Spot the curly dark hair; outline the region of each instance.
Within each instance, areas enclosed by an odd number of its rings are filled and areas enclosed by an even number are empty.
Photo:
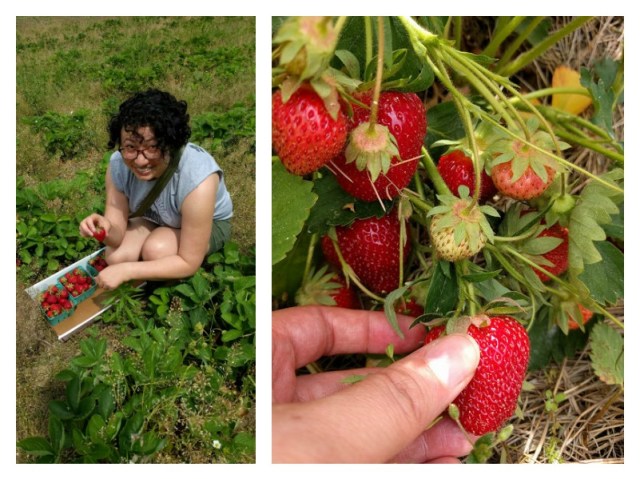
[[[169,93],[155,89],[151,89],[136,94],[122,103],[119,108],[119,112],[110,119],[107,129],[109,134],[108,148],[111,149],[120,144],[121,128],[128,132],[133,132],[142,127],[150,127],[154,132],[159,147],[165,150],[178,149],[186,144],[191,134],[189,123],[190,116],[187,112],[187,102],[179,101]]]

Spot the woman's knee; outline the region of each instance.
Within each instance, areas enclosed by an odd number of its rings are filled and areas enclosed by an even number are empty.
[[[116,264],[127,262],[134,262],[139,260],[140,254],[139,252],[130,251],[123,248],[118,248],[116,249],[107,247],[105,254],[105,259],[107,263],[111,265]]]
[[[153,234],[149,236],[142,246],[141,256],[144,261],[150,261],[177,254],[178,248],[177,240],[174,235],[169,232],[161,232],[157,230]]]

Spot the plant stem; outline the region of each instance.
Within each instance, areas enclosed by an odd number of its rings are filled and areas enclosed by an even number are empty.
[[[307,256],[305,264],[305,268],[303,278],[308,278],[312,265],[315,248],[318,239],[318,235],[319,234],[315,233],[311,236],[309,246],[307,252]]]
[[[371,113],[369,123],[369,131],[373,133],[377,124],[377,120],[383,73],[384,63],[384,28],[382,16],[377,16],[377,23],[378,45],[376,75],[376,79],[372,101],[371,106]]]
[[[624,165],[624,156],[597,143],[589,140],[582,136],[575,135],[564,129],[557,129],[556,134],[561,138],[567,140],[572,143],[588,148],[603,155],[621,165]]]
[[[571,33],[595,17],[589,16],[586,17],[577,17],[568,24],[551,35],[530,50],[522,54],[514,60],[499,70],[499,73],[507,77],[511,76],[538,58],[558,41]]]
[[[438,195],[447,195],[451,193],[448,187],[442,178],[437,168],[427,149],[423,146],[421,149],[422,153],[422,162],[427,172],[428,177],[430,178]]]
[[[465,107],[465,103],[470,104],[469,100],[464,97],[457,89],[449,77],[442,59],[438,55],[434,55],[435,60],[438,64],[437,69],[428,55],[426,58],[433,67],[434,74],[438,75],[440,80],[449,90],[453,96],[454,104],[462,121],[466,136],[469,141],[472,152],[472,160],[474,165],[475,179],[475,188],[472,205],[478,202],[481,186],[481,172],[480,157],[469,109]]]
[[[490,57],[494,57],[496,53],[504,41],[527,17],[519,17],[515,16],[508,23],[500,28],[496,31],[494,31],[494,37],[481,53],[482,54]]]
[[[365,68],[371,61],[373,57],[373,38],[371,21],[371,17],[367,16],[363,18],[365,29],[365,46],[366,50],[365,55]]]
[[[512,57],[513,55],[540,23],[546,17],[534,17],[524,31],[522,31],[519,35],[509,46],[502,55],[495,67],[496,71],[500,71],[504,64],[508,62]]]
[[[554,94],[576,94],[590,97],[591,96],[589,92],[586,88],[582,87],[550,87],[542,89],[526,94],[523,94],[522,97],[530,100],[531,99],[544,97],[553,95]],[[512,97],[511,101],[518,100],[518,99]]]

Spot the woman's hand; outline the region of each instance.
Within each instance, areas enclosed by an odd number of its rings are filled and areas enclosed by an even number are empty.
[[[110,265],[101,271],[95,279],[98,287],[107,290],[113,290],[125,282],[131,280],[130,269],[132,263],[120,263],[118,264]]]
[[[79,227],[79,231],[82,237],[93,237],[96,232],[101,229],[104,230],[105,237],[109,235],[109,232],[112,226],[110,221],[105,217],[96,213],[93,213],[87,217],[82,220]]]

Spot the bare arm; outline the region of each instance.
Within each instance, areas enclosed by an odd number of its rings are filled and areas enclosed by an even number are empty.
[[[106,231],[106,236],[103,243],[109,247],[116,248],[120,246],[127,228],[129,211],[128,202],[127,197],[114,186],[111,176],[111,167],[109,166],[107,170],[105,182],[106,186],[106,194],[105,215],[94,213],[83,219],[80,225],[80,234],[85,237],[91,237],[100,227]]]
[[[185,198],[182,207],[182,222],[178,249],[177,254],[168,256],[155,260],[139,262],[130,264],[129,279],[173,279],[191,276],[198,270],[208,250],[216,198],[219,182],[219,174],[213,174],[208,177]]]

